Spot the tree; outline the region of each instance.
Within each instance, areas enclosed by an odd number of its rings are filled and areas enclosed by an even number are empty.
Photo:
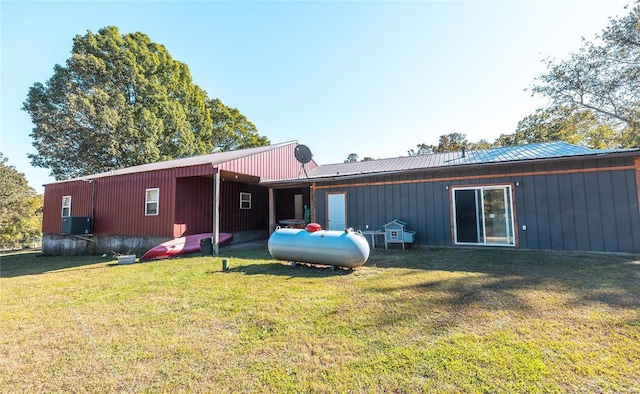
[[[344,163],[353,163],[358,161],[358,155],[355,153],[350,153],[347,158],[348,159],[344,160]]]
[[[606,122],[621,134],[620,139],[628,146],[640,146],[640,45],[640,1],[637,2],[628,15],[617,19],[610,19],[610,24],[595,38],[601,42],[597,43],[584,40],[582,46],[565,60],[557,61],[550,58],[543,60],[547,67],[547,73],[539,76],[532,90],[534,94],[538,94],[551,98],[553,108],[564,107],[576,108],[589,111],[600,120]]]
[[[466,134],[462,133],[450,133],[439,136],[439,144],[436,146],[423,143],[417,145],[417,150],[411,149],[407,152],[409,156],[417,156],[435,153],[453,152],[462,150],[463,146],[465,149],[469,143],[466,138]]]
[[[460,151],[464,147],[468,146],[468,142],[466,138],[466,134],[462,133],[448,133],[450,134],[441,135],[440,137],[438,146],[435,147],[434,152],[436,153],[451,152]]]
[[[240,113],[238,109],[228,107],[222,103],[219,99],[208,100],[208,105],[213,126],[213,140],[214,150],[219,151],[226,151],[268,145],[269,141],[266,137],[258,135],[256,127],[244,116]]]
[[[417,149],[418,150],[410,149],[408,152],[407,150],[408,156],[418,156],[435,153],[434,152],[435,148],[436,147],[432,145],[428,145],[424,143],[423,143],[416,145]]]
[[[489,142],[485,139],[481,139],[477,142],[468,142],[467,145],[467,149],[472,150],[481,150],[488,149],[493,147],[493,144]]]
[[[541,142],[563,141],[593,149],[602,149],[615,148],[625,145],[620,139],[620,135],[612,128],[598,119],[592,111],[571,107],[563,106],[538,110],[533,114],[526,117],[518,123],[515,133],[501,135],[495,142],[495,146],[510,146]]]
[[[347,158],[348,159],[344,160],[344,163],[353,163],[358,162],[359,157],[358,154],[354,153],[350,153]],[[360,159],[361,162],[371,161],[375,160],[373,158],[369,157],[364,157],[361,161]]]
[[[17,171],[14,167],[7,164],[7,158],[0,152],[0,248],[12,248],[21,245],[40,234],[43,202],[41,197],[28,184],[24,174]]]
[[[64,179],[136,165],[209,153],[216,151],[269,144],[269,140],[258,135],[255,127],[236,109],[226,107],[219,99],[211,100],[203,90],[193,82],[187,65],[173,59],[165,47],[151,41],[147,35],[140,33],[121,35],[116,27],[111,26],[101,29],[96,35],[89,30],[85,36],[77,35],[73,40],[72,54],[65,66],[55,65],[53,75],[45,84],[36,83],[30,88],[23,109],[29,113],[35,126],[31,133],[37,153],[29,155],[34,166],[49,168],[56,179]]]

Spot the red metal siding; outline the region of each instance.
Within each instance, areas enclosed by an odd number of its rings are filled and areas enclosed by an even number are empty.
[[[209,177],[189,177],[176,179],[176,188],[174,236],[181,236],[209,232],[213,232],[213,178]]]
[[[96,234],[123,235],[162,236],[174,236],[176,182],[176,178],[212,174],[214,170],[210,165],[201,165],[166,170],[136,173],[118,176],[101,178],[97,179],[95,230]],[[159,188],[159,208],[158,215],[152,216],[145,215],[145,193],[148,188]]]
[[[162,171],[156,171],[147,173],[137,173],[124,176],[117,176],[97,179],[95,229],[95,234],[124,235],[138,235],[155,236],[172,235],[174,211],[175,178]],[[145,196],[148,188],[159,188],[158,215],[150,216],[145,216]]]
[[[268,228],[268,189],[258,185],[253,185],[229,181],[221,181],[220,210],[220,232],[230,232],[254,230],[262,230]],[[240,209],[240,192],[251,193],[251,209]]]
[[[221,184],[220,199],[220,231],[227,232],[245,231],[266,229],[268,225],[268,190],[262,186],[222,180]],[[178,178],[176,185],[176,215],[174,236],[179,236],[213,231],[213,178],[193,177],[191,178]],[[239,204],[240,192],[252,193],[252,210],[241,209]]]
[[[290,144],[265,152],[218,164],[218,169],[244,174],[257,176],[269,179],[289,179],[304,176],[304,173],[300,163],[295,158],[295,152],[296,144]],[[311,162],[304,165],[307,171],[317,167],[316,162]]]
[[[45,186],[45,211],[43,225],[43,232],[59,233],[61,226],[61,200],[63,195],[72,195],[72,216],[91,216],[92,188],[95,187],[95,206],[94,233],[107,235],[156,236],[172,236],[212,231],[213,186],[211,177],[218,169],[270,179],[288,179],[302,176],[302,168],[295,158],[295,142],[263,152],[218,164],[216,169],[210,163],[184,167],[97,177],[90,183],[86,181],[68,181]],[[268,189],[257,185],[223,181],[221,185],[220,208],[220,230],[227,232],[268,229]],[[159,188],[159,215],[145,216],[145,191],[150,188]],[[252,193],[252,210],[239,210],[239,192]],[[306,165],[307,170],[317,167],[314,161]]]
[[[166,170],[137,173],[108,177],[95,178],[92,183],[85,181],[74,181],[45,185],[45,204],[43,220],[43,232],[52,233],[59,233],[61,228],[61,200],[64,195],[72,195],[72,216],[91,216],[92,190],[95,184],[95,208],[94,233],[108,235],[167,236],[173,236],[175,212],[175,186],[177,177],[184,177],[210,175],[216,170],[210,165],[199,165]],[[159,214],[155,216],[145,216],[145,193],[147,188],[159,188]]]
[[[92,184],[85,181],[74,181],[62,183],[46,185],[45,188],[44,200],[43,223],[42,231],[45,233],[60,233],[62,221],[62,196],[71,196],[71,216],[91,216],[91,208]]]

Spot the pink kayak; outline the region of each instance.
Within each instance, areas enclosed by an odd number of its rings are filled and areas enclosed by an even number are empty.
[[[195,253],[200,251],[200,240],[212,237],[212,233],[201,233],[173,239],[158,245],[146,252],[140,259],[141,260],[160,259],[173,257],[185,254]],[[231,241],[234,235],[227,233],[219,233],[219,246],[223,246]]]

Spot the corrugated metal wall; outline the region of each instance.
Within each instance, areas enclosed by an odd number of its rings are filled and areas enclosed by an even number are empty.
[[[220,232],[231,232],[261,230],[268,229],[268,189],[260,186],[225,180],[221,180],[220,207]],[[201,177],[177,178],[176,197],[176,213],[175,228],[181,230],[176,232],[174,236],[186,235],[207,232],[211,232],[213,227],[213,178]],[[240,192],[251,193],[252,205],[250,210],[240,209]]]
[[[173,226],[174,210],[175,179],[165,172],[161,171],[156,171],[145,173],[137,173],[124,176],[117,176],[97,179],[95,230],[95,234],[163,236],[172,233]],[[150,188],[159,188],[158,215],[150,216],[145,216],[145,191]]]
[[[176,178],[183,177],[193,177],[213,174],[214,170],[209,164],[158,171],[144,172],[112,177],[100,178],[95,181],[98,185],[96,196],[96,208],[95,232],[100,234],[121,235],[168,236],[174,235],[176,184]],[[150,188],[159,188],[159,214],[154,216],[145,216],[145,191]]]
[[[549,171],[559,171],[566,170],[572,172],[531,176],[523,179],[520,187],[516,189],[520,227],[521,247],[536,249],[553,249],[640,252],[640,220],[638,210],[638,200],[633,170],[614,171],[580,172],[575,170],[592,167],[603,167],[629,164],[619,160],[615,161],[601,160],[588,162],[582,166],[578,163],[570,163],[571,169],[566,165],[547,165],[545,169]],[[522,231],[522,225],[527,225],[527,231]]]
[[[323,228],[327,228],[327,216],[326,193],[346,191],[347,221],[346,226],[361,230],[365,229],[368,224],[370,230],[381,229],[383,225],[395,219],[399,219],[408,223],[407,229],[417,231],[417,242],[426,245],[451,245],[451,227],[449,201],[449,192],[445,188],[448,182],[424,182],[404,183],[404,181],[417,179],[415,177],[397,176],[387,180],[388,183],[371,186],[351,187],[335,187],[327,189],[317,189],[316,202],[316,218]],[[378,178],[367,178],[368,183],[380,182]]]
[[[268,227],[268,188],[257,185],[247,184],[230,181],[221,181],[220,210],[220,232],[232,232],[255,230],[266,230]],[[240,193],[251,193],[251,209],[240,209]]]
[[[289,179],[305,176],[301,165],[295,158],[295,152],[296,144],[289,144],[284,146],[262,153],[218,164],[218,168],[222,170],[244,174],[258,176],[267,179]],[[307,171],[317,167],[314,161],[305,165]]]
[[[321,184],[316,185],[316,220],[326,227],[326,193],[347,191],[347,226],[363,230],[368,223],[370,229],[376,229],[396,218],[408,223],[408,229],[417,231],[417,243],[425,245],[452,245],[452,233],[450,199],[451,186],[461,185],[520,184],[515,189],[516,224],[520,248],[538,249],[640,252],[640,216],[633,158],[616,158],[618,159],[579,160],[533,165],[495,166],[452,172],[430,172],[360,179],[356,182],[341,182],[344,186]],[[524,224],[528,230],[521,230]]]
[[[60,233],[61,229],[62,221],[61,217],[62,213],[62,196],[71,196],[71,216],[91,216],[92,203],[91,199],[93,184],[85,181],[75,181],[48,185],[45,188],[45,194],[43,212],[43,233]]]
[[[46,213],[43,219],[43,233],[60,233],[60,224],[61,196],[67,193],[72,196],[72,216],[91,216],[91,187],[95,186],[95,208],[94,233],[111,235],[166,236],[170,237],[174,233],[176,178],[209,175],[213,174],[214,170],[210,164],[165,170],[145,172],[123,175],[97,178],[91,183],[84,181],[74,181],[45,185],[45,205]],[[148,188],[159,188],[159,214],[154,216],[145,216],[145,193]]]
[[[201,233],[213,232],[213,177],[187,177],[176,179],[176,185],[175,215],[174,237]]]
[[[45,212],[43,220],[43,233],[59,233],[61,228],[61,200],[63,195],[72,195],[72,216],[91,216],[92,189],[95,185],[95,205],[94,234],[153,236],[172,236],[212,231],[212,174],[217,170],[210,164],[201,165],[96,178],[92,183],[85,181],[69,181],[45,186]],[[268,229],[268,188],[234,182],[224,182],[221,186],[220,230],[228,232],[250,230]],[[295,158],[295,142],[266,152],[222,163],[217,167],[222,170],[272,179],[294,178],[302,174],[302,168]],[[160,193],[159,202],[159,215],[145,216],[145,191],[150,188],[158,188]],[[252,193],[252,210],[239,210],[239,191]],[[316,168],[315,163],[307,163],[307,169]]]

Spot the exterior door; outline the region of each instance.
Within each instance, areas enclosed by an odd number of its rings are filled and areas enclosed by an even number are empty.
[[[475,244],[484,245],[515,246],[513,207],[511,195],[511,186],[493,186],[457,188],[453,190],[454,226],[455,244]]]
[[[454,190],[455,208],[456,242],[471,243],[478,243],[482,236],[480,222],[480,214],[478,210],[479,191],[472,189]]]
[[[346,193],[328,193],[327,196],[327,230],[338,230],[340,231],[346,229]]]
[[[295,194],[294,197],[294,203],[295,219],[304,219],[303,203],[302,194]]]
[[[488,188],[483,191],[483,205],[485,224],[485,240],[486,244],[509,245],[514,244],[511,202],[511,194],[510,189],[506,188]]]

